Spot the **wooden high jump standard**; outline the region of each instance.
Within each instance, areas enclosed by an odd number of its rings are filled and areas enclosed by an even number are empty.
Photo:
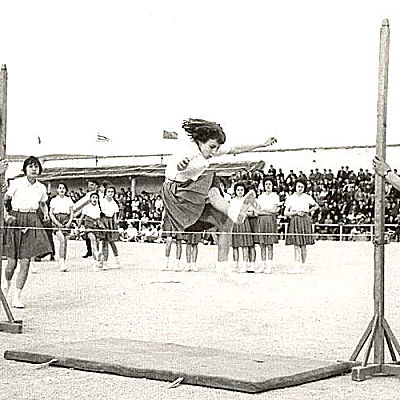
[[[6,298],[2,290],[1,280],[2,278],[2,266],[4,227],[4,195],[1,189],[5,182],[5,173],[0,174],[0,299],[9,321],[0,322],[0,332],[17,333],[22,333],[22,321],[18,320],[15,320],[12,313]],[[2,64],[0,74],[0,160],[4,159],[6,155],[6,139],[7,105],[7,70],[5,65]]]
[[[373,375],[400,375],[400,364],[397,360],[395,350],[400,356],[400,345],[384,316],[384,254],[385,236],[384,232],[385,226],[385,179],[375,173],[375,204],[374,221],[375,225],[374,248],[374,315],[350,359],[354,362],[366,343],[365,353],[361,365],[352,369],[352,379],[356,381],[362,381]],[[390,32],[388,19],[384,19],[380,31],[379,77],[378,84],[377,121],[376,150],[376,155],[386,160],[386,127],[389,51],[389,42]],[[385,363],[384,351],[385,340],[391,356],[393,363]],[[374,360],[373,364],[367,364],[372,347],[374,347]]]

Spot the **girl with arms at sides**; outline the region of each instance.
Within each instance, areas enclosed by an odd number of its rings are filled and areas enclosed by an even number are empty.
[[[46,187],[37,180],[42,172],[42,166],[38,158],[31,156],[24,160],[23,167],[24,177],[18,178],[12,181],[5,195],[6,209],[8,212],[5,219],[8,226],[6,234],[4,250],[8,261],[5,271],[5,291],[8,292],[17,266],[18,260],[20,261],[20,269],[16,281],[15,289],[11,305],[17,308],[24,308],[24,304],[21,301],[21,293],[25,285],[28,275],[31,259],[41,255],[50,253],[52,251],[50,243],[37,214],[39,208],[42,210],[44,222],[50,219],[46,203],[47,198]]]
[[[232,231],[232,237],[233,259],[235,264],[234,267],[235,272],[242,272],[240,273],[248,272],[249,268],[250,258],[250,247],[254,246],[253,236],[251,235],[252,231],[250,225],[249,219],[247,218],[241,223],[234,223]],[[234,185],[234,191],[235,197],[231,199],[231,204],[237,202],[242,202],[246,192],[245,188],[244,183],[239,182]],[[242,248],[242,263],[239,267],[239,248]]]
[[[162,196],[165,208],[164,229],[177,232],[188,231],[202,231],[216,226],[220,232],[228,232],[220,235],[218,242],[218,255],[217,270],[224,273],[230,269],[227,265],[230,245],[229,244],[233,223],[240,223],[244,221],[248,209],[255,201],[255,192],[250,192],[240,201],[232,205],[222,197],[219,188],[219,182],[214,173],[207,170],[213,157],[229,154],[234,154],[251,151],[255,149],[271,145],[276,142],[276,138],[270,138],[260,144],[237,146],[225,150],[219,147],[226,142],[226,136],[219,124],[200,119],[189,119],[184,121],[182,127],[187,133],[191,141],[183,152],[176,154],[169,159],[165,173],[165,180],[162,190]]]
[[[279,209],[280,200],[278,195],[273,190],[273,181],[267,178],[264,182],[265,191],[257,199],[257,216],[258,214],[257,222],[258,226],[256,230],[260,233],[266,233],[270,235],[260,235],[258,237],[261,250],[262,268],[256,271],[257,272],[271,273],[273,264],[273,245],[278,243],[278,237],[277,216]]]
[[[68,269],[66,262],[67,249],[69,229],[73,219],[73,202],[67,194],[68,189],[66,183],[60,182],[57,188],[57,196],[50,201],[50,218],[54,227],[57,228],[56,235],[59,241],[59,267],[61,272],[66,272]]]
[[[284,215],[289,217],[290,221],[288,230],[288,234],[286,238],[286,245],[294,245],[295,257],[295,266],[291,269],[290,273],[300,273],[304,272],[304,263],[306,262],[307,252],[306,245],[312,245],[315,243],[312,226],[311,214],[319,208],[319,207],[315,200],[309,195],[305,193],[306,183],[304,180],[298,179],[295,184],[295,192],[286,199]]]

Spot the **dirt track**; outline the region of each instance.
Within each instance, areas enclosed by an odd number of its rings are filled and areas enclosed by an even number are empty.
[[[272,275],[241,274],[237,283],[222,283],[217,281],[212,265],[215,254],[215,247],[200,246],[201,273],[161,272],[163,247],[156,244],[120,244],[124,269],[98,272],[92,272],[88,261],[81,258],[83,242],[71,242],[71,273],[59,273],[55,263],[45,262],[38,265],[39,273],[30,275],[24,295],[26,310],[14,310],[15,317],[23,320],[25,332],[21,335],[1,334],[1,351],[23,348],[27,345],[91,339],[124,338],[224,349],[240,352],[275,354],[334,361],[348,359],[373,315],[372,287],[373,271],[373,249],[370,243],[360,242],[355,243],[319,242],[309,249],[308,272],[302,275],[286,275],[286,267],[292,260],[292,249],[280,244],[276,250],[278,266]],[[164,382],[84,372],[52,367],[38,370],[35,365],[8,361],[0,359],[0,399],[183,399],[311,399],[393,399],[398,397],[399,379],[394,377],[373,378],[361,383],[352,382],[350,374],[304,385],[255,395],[184,385],[169,390]],[[400,334],[400,300],[399,291],[400,272],[396,264],[400,250],[400,245],[396,243],[386,246],[386,317],[395,333]]]

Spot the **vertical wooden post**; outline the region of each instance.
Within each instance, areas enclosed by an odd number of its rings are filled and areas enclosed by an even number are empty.
[[[7,112],[7,70],[5,65],[2,64],[0,74],[0,160],[4,159],[6,154],[6,134]],[[4,195],[1,189],[3,187],[5,180],[5,174],[0,174],[0,284],[1,286],[2,272],[3,241],[4,231]]]
[[[375,213],[374,211],[375,225],[374,260],[374,311],[378,321],[374,344],[374,362],[381,365],[384,361],[384,333],[382,323],[384,315],[384,248],[385,240],[384,236],[385,222],[385,180],[377,174],[375,174]],[[380,32],[379,74],[378,87],[377,116],[376,151],[376,155],[386,160],[386,132],[387,110],[388,73],[389,55],[389,37],[390,33],[389,26],[389,22],[386,18],[382,24]]]

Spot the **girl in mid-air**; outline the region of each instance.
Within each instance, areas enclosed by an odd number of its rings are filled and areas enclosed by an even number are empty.
[[[277,140],[272,137],[260,144],[238,146],[227,149],[219,149],[226,142],[226,136],[220,124],[200,119],[189,119],[184,121],[182,127],[187,133],[191,141],[185,150],[172,156],[168,162],[165,173],[165,180],[162,190],[162,196],[165,208],[165,214],[163,226],[174,232],[194,232],[201,231],[217,225],[220,232],[224,232],[218,240],[218,270],[222,272],[228,270],[227,263],[228,259],[230,234],[232,230],[233,223],[242,223],[246,217],[247,211],[255,200],[255,193],[251,191],[244,196],[242,201],[231,204],[222,197],[219,188],[219,182],[214,173],[207,170],[213,157],[229,154],[235,154],[249,151],[274,144]]]

